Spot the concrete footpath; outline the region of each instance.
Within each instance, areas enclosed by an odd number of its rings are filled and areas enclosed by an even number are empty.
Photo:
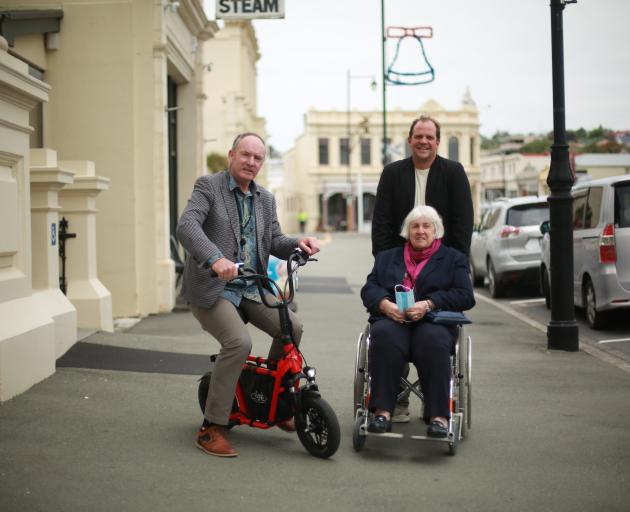
[[[443,444],[369,437],[361,454],[352,451],[352,389],[355,343],[367,319],[357,294],[372,264],[369,236],[336,235],[326,241],[318,263],[309,264],[301,273],[298,311],[305,325],[303,350],[309,364],[317,368],[321,392],[338,414],[342,432],[341,448],[331,460],[318,460],[307,454],[295,436],[276,429],[262,431],[240,426],[232,430],[231,438],[240,455],[233,461],[207,456],[193,446],[194,434],[202,418],[196,402],[196,377],[205,367],[206,356],[217,351],[217,344],[201,331],[188,311],[149,317],[127,330],[112,334],[96,333],[75,346],[53,376],[18,397],[0,405],[0,512],[62,511],[285,511],[301,509],[324,511],[587,511],[629,512],[630,506],[630,373],[583,351],[570,353],[546,350],[546,333],[482,299],[469,314],[474,323],[466,330],[473,338],[473,429],[452,458]],[[397,428],[404,433],[422,433],[418,403],[412,403],[413,422]],[[265,355],[270,342],[254,332],[254,353]]]

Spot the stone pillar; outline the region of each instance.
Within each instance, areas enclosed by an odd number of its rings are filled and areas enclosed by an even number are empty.
[[[38,306],[32,295],[32,268],[30,196],[29,112],[39,103],[48,100],[49,85],[28,75],[28,65],[7,54],[7,41],[0,36],[0,220],[0,315],[0,401],[8,400],[55,372],[55,352],[54,323],[48,314]]]
[[[68,240],[66,246],[66,269],[67,297],[77,310],[78,327],[113,332],[112,295],[99,280],[97,274],[96,217],[96,197],[100,192],[109,188],[109,179],[95,175],[94,163],[90,161],[60,161],[60,166],[75,173],[74,182],[60,191],[61,215],[67,219],[69,232],[76,234],[76,238]]]
[[[31,221],[33,289],[33,298],[39,305],[42,311],[46,311],[55,323],[55,357],[59,359],[77,340],[77,316],[76,309],[61,291],[59,285],[59,249],[58,216],[59,207],[58,194],[60,189],[73,182],[73,173],[58,167],[56,151],[48,149],[30,149]]]

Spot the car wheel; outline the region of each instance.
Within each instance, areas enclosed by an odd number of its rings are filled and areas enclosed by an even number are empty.
[[[474,265],[471,258],[470,258],[469,263],[469,269],[471,282],[473,287],[479,287],[483,285],[483,278],[478,276],[475,271]]]
[[[594,288],[592,282],[589,278],[585,283],[584,288],[584,301],[586,318],[590,327],[594,329],[600,329],[602,326],[604,313],[597,311],[597,301]]]
[[[549,275],[545,267],[543,267],[541,277],[541,283],[543,295],[545,299],[545,304],[548,310],[551,308],[550,287],[550,280]]]
[[[493,262],[490,259],[488,262],[488,274],[489,292],[493,298],[499,298],[505,296],[505,287],[501,281],[500,276],[496,273]]]

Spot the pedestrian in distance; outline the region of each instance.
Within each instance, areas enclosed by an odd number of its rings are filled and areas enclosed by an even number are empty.
[[[469,256],[473,225],[473,207],[471,190],[465,170],[460,163],[442,157],[437,154],[440,141],[440,123],[428,115],[422,115],[412,121],[407,140],[411,150],[411,157],[393,162],[384,167],[378,184],[372,223],[372,252],[374,256],[383,251],[396,247],[402,247],[406,242],[400,233],[403,221],[407,215],[415,206],[424,205],[432,206],[440,216],[446,232],[441,242]],[[393,422],[409,422],[408,399],[403,399],[398,404],[393,416]],[[407,365],[405,376],[409,374]]]
[[[254,181],[265,161],[266,147],[264,140],[258,134],[247,132],[236,137],[228,154],[228,170],[216,174],[203,176],[197,179],[191,196],[177,226],[177,237],[189,254],[184,270],[181,293],[204,330],[214,337],[221,346],[215,365],[206,403],[204,420],[197,434],[196,447],[209,454],[222,457],[233,457],[238,454],[228,439],[227,428],[237,382],[244,363],[251,350],[252,342],[245,324],[245,318],[253,325],[269,334],[274,339],[268,358],[279,359],[283,354],[283,347],[279,339],[281,328],[278,315],[262,303],[255,283],[237,281],[227,282],[238,276],[237,261],[265,275],[270,254],[286,260],[297,246],[310,256],[319,251],[319,242],[315,237],[295,238],[284,235],[277,218],[275,197]],[[302,324],[294,313],[290,312],[294,340],[299,344],[302,334]],[[284,430],[295,431],[293,419],[277,425]],[[275,300],[271,293],[267,300],[271,302]],[[210,269],[216,273],[217,277],[211,277]]]
[[[298,219],[300,231],[301,235],[305,233],[306,223],[308,219],[308,215],[304,209],[301,209],[298,214]]]

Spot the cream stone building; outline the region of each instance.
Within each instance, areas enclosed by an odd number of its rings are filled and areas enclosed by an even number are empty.
[[[480,160],[482,197],[484,202],[488,202],[498,197],[516,197],[528,195],[543,195],[547,193],[545,183],[550,165],[550,154],[527,154],[513,153],[501,154],[483,154]]]
[[[265,120],[257,115],[257,77],[256,64],[260,57],[256,35],[251,21],[226,21],[222,29],[204,45],[204,69],[205,73],[204,88],[206,99],[204,106],[204,116],[206,120],[203,137],[204,143],[203,147],[205,156],[214,152],[225,157],[235,137],[242,132],[254,132],[266,139],[267,135],[266,131]],[[265,164],[256,181],[264,186],[267,180]]]
[[[4,0],[0,9],[0,137],[0,209],[3,221],[0,227],[0,401],[19,393],[54,372],[55,362],[78,338],[77,328],[112,330],[114,316],[141,316],[173,309],[175,274],[168,241],[196,178],[205,172],[203,140],[204,64],[201,45],[217,31],[217,25],[207,20],[200,0],[121,0],[113,3],[94,0]],[[61,218],[68,220],[68,231],[77,237],[66,240],[66,296],[59,289],[59,253]]]
[[[626,174],[630,174],[630,154],[626,153],[612,154],[585,153],[575,157],[575,166],[577,174],[585,175],[593,179]]]
[[[285,179],[284,204],[284,227],[289,231],[298,231],[297,214],[300,208],[305,208],[308,215],[307,230],[322,229],[348,229],[359,230],[369,232],[378,182],[382,169],[382,113],[378,111],[362,112],[354,110],[350,113],[350,135],[348,129],[347,112],[310,110],[305,114],[304,133],[297,138],[295,146],[284,155]],[[438,154],[462,162],[470,182],[476,212],[480,203],[480,153],[479,112],[467,90],[457,110],[447,110],[432,99],[415,111],[392,110],[387,113],[387,134],[389,141],[389,160],[397,160],[409,156],[408,133],[412,121],[421,114],[431,115],[441,123],[441,137]]]

